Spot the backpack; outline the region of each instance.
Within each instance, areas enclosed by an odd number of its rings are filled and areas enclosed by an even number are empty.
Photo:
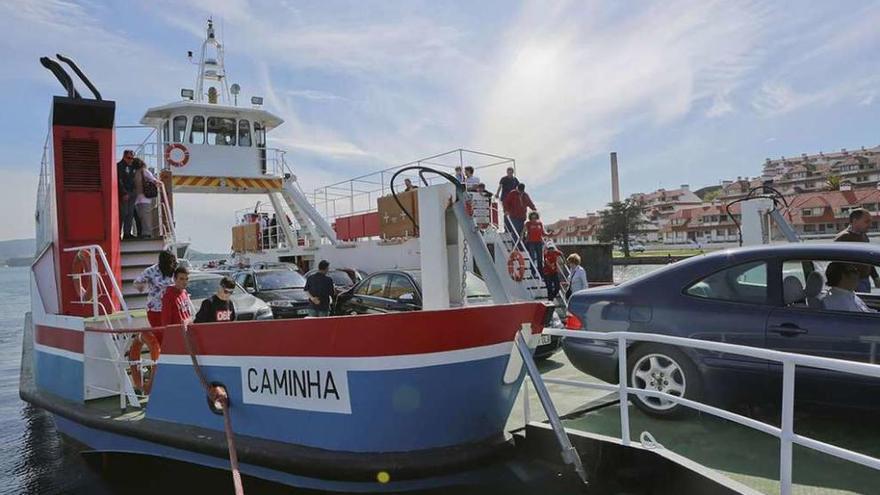
[[[155,182],[145,181],[143,184],[143,193],[145,197],[150,199],[158,197],[158,187]]]

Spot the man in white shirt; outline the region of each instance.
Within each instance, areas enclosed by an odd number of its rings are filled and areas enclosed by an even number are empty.
[[[465,178],[464,176],[464,184],[468,191],[475,191],[480,182],[479,178],[474,175],[475,169],[471,166],[466,166],[464,169]]]
[[[859,284],[861,276],[859,266],[852,264],[836,262],[831,262],[826,269],[826,279],[830,288],[823,300],[825,310],[855,312],[866,312],[875,313],[876,311],[868,307],[863,300],[854,293]]]

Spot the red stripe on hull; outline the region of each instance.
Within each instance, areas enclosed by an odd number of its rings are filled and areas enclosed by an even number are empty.
[[[35,328],[35,341],[39,344],[81,354],[83,353],[83,340],[84,332],[61,328],[50,327],[37,325]]]
[[[407,312],[394,314],[284,320],[236,322],[193,325],[193,334],[199,355],[247,356],[350,357],[388,356],[442,352],[510,342],[523,323],[531,323],[533,334],[542,332],[545,308],[543,304],[530,302],[447,310]],[[165,331],[162,352],[169,354],[187,354],[180,326],[172,326]]]

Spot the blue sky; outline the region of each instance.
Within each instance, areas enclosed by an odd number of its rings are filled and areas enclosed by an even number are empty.
[[[181,87],[193,87],[194,70],[184,55],[200,45],[206,16],[213,15],[225,44],[228,73],[247,95],[264,95],[267,107],[287,120],[269,139],[290,150],[296,171],[305,189],[462,146],[516,158],[519,172],[548,221],[598,208],[609,200],[608,152],[619,152],[623,193],[689,184],[695,188],[737,176],[758,175],[764,158],[879,145],[878,118],[880,95],[880,2],[620,1],[525,2],[249,1],[240,0],[123,2],[7,0],[0,4],[0,53],[4,54],[0,83],[5,118],[0,119],[0,169],[8,190],[0,196],[5,212],[22,212],[0,224],[0,240],[33,236],[33,201],[51,94],[59,94],[58,84],[38,63],[39,56],[60,52],[74,58],[118,109],[117,123],[137,123],[145,108],[176,100]],[[190,196],[178,204],[178,228],[201,250],[227,250],[234,211],[257,198]]]

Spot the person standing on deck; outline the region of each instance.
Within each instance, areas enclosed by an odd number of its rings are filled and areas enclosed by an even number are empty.
[[[162,322],[163,326],[187,323],[191,323],[194,311],[192,303],[186,288],[188,284],[189,270],[182,266],[178,266],[174,271],[174,284],[166,288],[162,298]],[[158,337],[161,346],[162,339],[161,332]]]
[[[129,239],[134,238],[132,231],[132,225],[135,212],[135,206],[136,196],[134,193],[134,178],[135,170],[133,163],[135,156],[132,150],[124,150],[122,159],[117,164],[117,181],[119,204],[119,220],[122,231],[122,235],[123,239]]]
[[[566,299],[570,298],[572,294],[581,290],[588,288],[589,285],[586,273],[584,269],[581,265],[581,259],[579,255],[575,253],[573,253],[566,258],[566,262],[570,271],[569,280],[565,283],[568,287],[566,293]]]
[[[234,304],[231,297],[236,287],[235,282],[229,277],[224,277],[220,280],[217,292],[209,298],[203,301],[200,308],[195,317],[194,323],[205,323],[235,321],[236,315]]]
[[[325,260],[321,260],[318,265],[318,271],[310,276],[307,280],[304,289],[309,295],[310,306],[309,311],[310,316],[316,317],[327,316],[329,315],[331,299],[335,292],[335,287],[332,280],[327,274],[329,267],[329,262]]]
[[[133,180],[134,185],[133,192],[135,199],[135,212],[139,221],[137,225],[138,230],[137,234],[139,238],[148,239],[153,237],[153,200],[156,196],[159,181],[152,174],[148,169],[145,162],[138,158],[136,158],[131,162],[134,169]],[[153,184],[152,188],[147,184]]]
[[[479,178],[474,175],[475,169],[471,166],[466,166],[464,169],[464,184],[468,191],[475,191],[477,186],[480,182]]]
[[[527,216],[528,209],[537,210],[529,196],[525,191],[525,183],[519,183],[515,189],[508,193],[503,203],[505,214],[509,219],[509,231],[513,234],[515,242],[522,232]]]
[[[867,234],[871,227],[872,221],[871,213],[863,208],[858,208],[851,211],[849,215],[850,225],[836,236],[834,242],[863,242],[868,243],[870,240]],[[871,293],[871,279],[874,283],[874,286],[880,288],[880,278],[875,268],[866,266],[861,269],[861,277],[855,292],[867,293]]]
[[[158,263],[146,268],[134,281],[134,287],[140,292],[148,291],[147,304],[147,317],[151,327],[162,327],[162,299],[165,289],[173,284],[173,274],[178,265],[177,257],[171,251],[163,250],[158,254]]]
[[[543,269],[543,273],[548,295],[548,299],[552,301],[556,299],[560,291],[560,283],[558,267],[558,260],[561,256],[561,252],[553,245],[544,251]]]
[[[411,180],[411,179],[407,178],[405,180],[404,178],[405,192],[407,192],[412,191],[418,188],[418,186],[414,185]]]
[[[455,177],[460,183],[465,184],[465,176],[460,165],[454,168],[454,175]]]
[[[513,167],[508,167],[506,170],[506,175],[499,180],[499,185],[495,194],[495,197],[499,199],[502,205],[506,197],[511,191],[515,190],[519,183],[519,180],[514,176],[515,171]],[[509,233],[510,229],[509,220],[505,212],[504,219],[504,224],[505,228]]]

